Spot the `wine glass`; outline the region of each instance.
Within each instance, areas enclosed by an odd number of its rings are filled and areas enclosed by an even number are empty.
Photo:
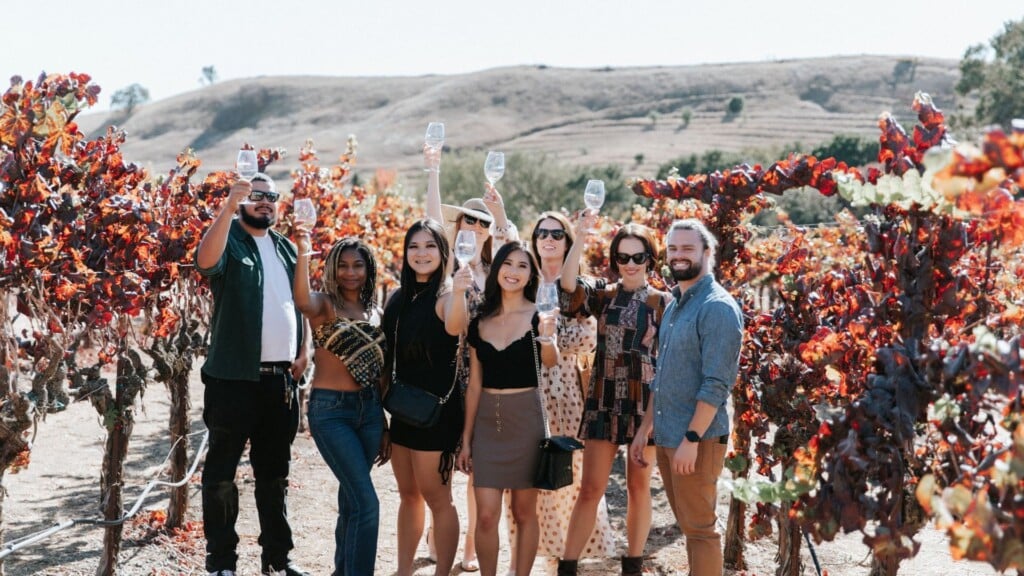
[[[434,151],[441,151],[445,141],[445,127],[443,122],[431,122],[428,125],[425,135],[425,144]]]
[[[557,309],[558,303],[558,290],[557,285],[553,282],[541,282],[538,288],[536,296],[536,305],[538,312],[542,315],[552,314]],[[543,342],[548,342],[552,341],[552,337],[539,336],[537,339]]]
[[[241,179],[251,182],[253,178],[257,175],[259,168],[258,163],[256,150],[246,149],[239,150],[236,162],[236,171]]]
[[[296,227],[304,229],[308,231],[315,225],[317,215],[314,203],[308,198],[301,198],[294,201],[293,209],[294,223]],[[311,255],[318,254],[318,252],[310,251],[302,255]]]
[[[476,235],[474,231],[470,230],[460,230],[457,235],[455,245],[455,256],[462,267],[467,266],[474,256],[476,249]]]
[[[251,149],[241,149],[238,153],[236,161],[236,171],[240,179],[251,182],[253,178],[257,175],[259,169],[257,155],[256,151]],[[244,199],[239,204],[253,204],[248,199]]]
[[[584,202],[588,209],[599,210],[603,204],[605,196],[605,188],[603,180],[592,179],[587,182],[584,194]]]
[[[489,151],[484,166],[485,176],[492,186],[503,177],[505,169],[505,160],[503,152]]]
[[[587,207],[594,210],[599,210],[603,204],[605,197],[605,186],[602,180],[592,179],[587,182],[584,194],[584,202]]]

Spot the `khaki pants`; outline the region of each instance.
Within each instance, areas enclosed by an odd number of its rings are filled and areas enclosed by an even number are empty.
[[[678,524],[685,537],[691,576],[721,576],[723,572],[723,552],[720,537],[716,525],[717,481],[723,469],[727,446],[715,440],[706,440],[699,443],[694,473],[687,475],[679,475],[672,472],[671,462],[676,449],[658,446],[656,451],[658,464],[669,501]]]

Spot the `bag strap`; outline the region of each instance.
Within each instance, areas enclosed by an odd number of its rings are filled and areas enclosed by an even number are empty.
[[[547,414],[546,405],[543,392],[540,389],[542,381],[541,367],[537,350],[537,336],[531,324],[531,340],[530,344],[534,357],[537,380],[537,385],[536,389],[540,404],[544,428],[545,438],[550,438],[551,436]]]
[[[448,391],[443,398],[438,398],[438,404],[444,406],[450,399],[455,389],[458,380],[459,368],[461,364],[461,354],[459,350],[456,350],[456,365],[452,384]],[[391,384],[397,382],[397,356],[399,336],[400,312],[396,317],[396,321],[393,358],[392,367],[392,373]]]

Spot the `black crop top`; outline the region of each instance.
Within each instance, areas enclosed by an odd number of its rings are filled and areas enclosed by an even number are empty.
[[[523,334],[520,338],[509,344],[506,348],[499,350],[481,338],[479,332],[479,317],[472,319],[468,329],[467,340],[474,348],[483,370],[482,387],[492,389],[528,388],[537,386],[537,363],[540,357],[540,344],[536,342],[533,337],[537,330],[539,318],[535,312],[532,321],[532,330]]]

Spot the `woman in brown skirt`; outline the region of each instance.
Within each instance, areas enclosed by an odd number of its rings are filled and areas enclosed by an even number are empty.
[[[538,461],[540,440],[544,437],[544,420],[537,388],[541,364],[549,367],[557,364],[558,352],[554,337],[556,321],[555,315],[538,316],[534,304],[539,275],[537,266],[525,242],[506,243],[496,254],[485,283],[484,298],[477,317],[470,323],[467,339],[470,346],[470,374],[466,397],[466,415],[462,438],[462,448],[457,461],[460,471],[474,474],[477,505],[476,545],[482,576],[496,575],[499,543],[498,531],[503,490],[510,489],[513,515],[518,528],[514,547],[519,574],[528,574],[536,556],[539,536],[539,525],[536,511],[537,493],[532,484]]]

